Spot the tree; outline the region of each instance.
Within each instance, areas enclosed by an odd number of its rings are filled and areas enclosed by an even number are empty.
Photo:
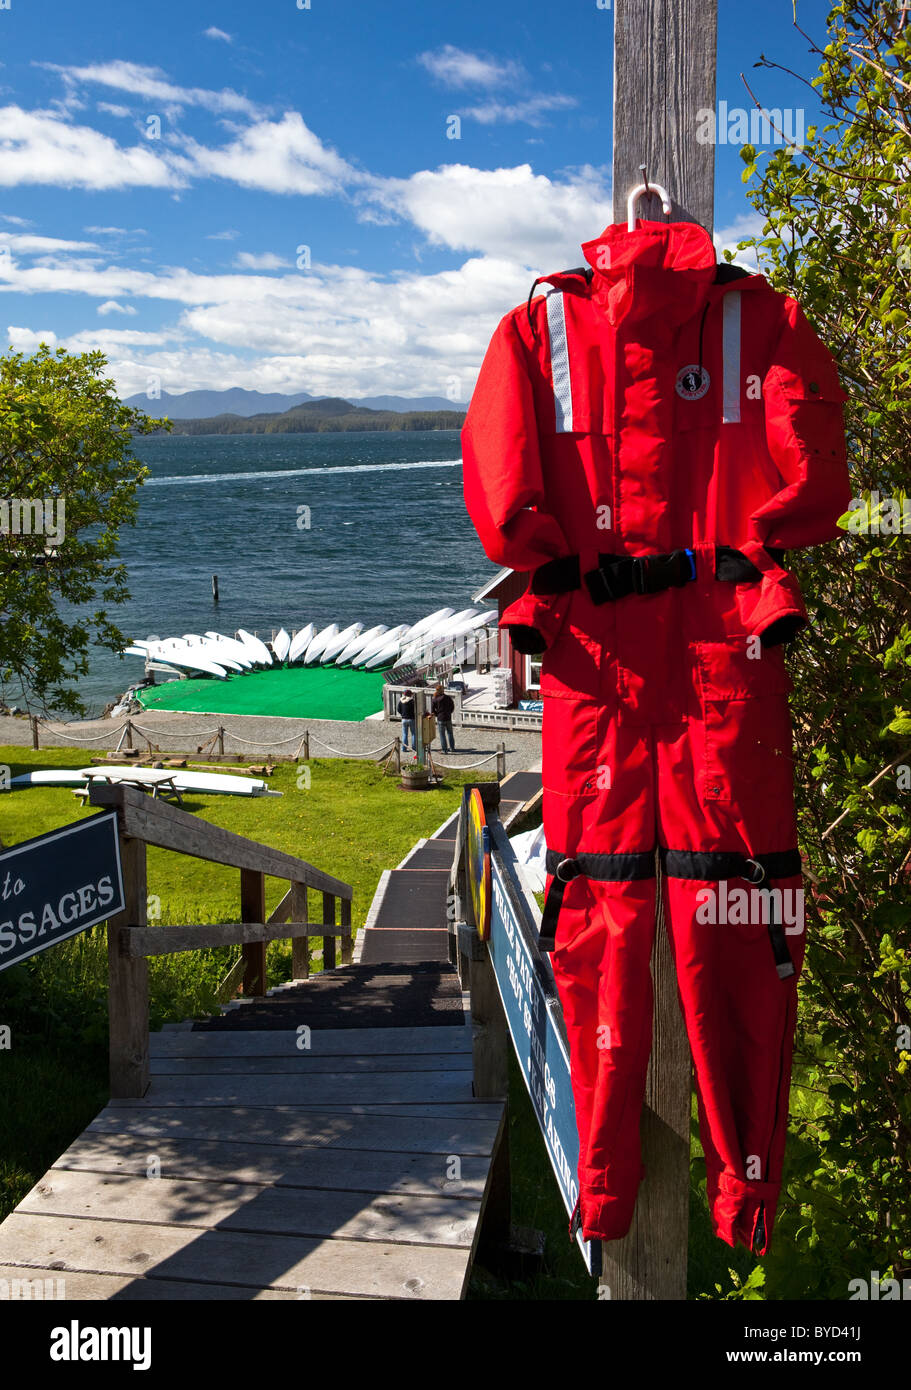
[[[84,704],[69,683],[87,672],[91,644],[120,651],[126,640],[110,618],[107,607],[127,600],[126,571],[118,556],[119,528],[136,522],[137,491],[148,471],[132,453],[133,435],[160,429],[162,423],[120,403],[112,380],[99,378],[107,360],[101,352],[72,355],[43,343],[31,357],[13,352],[0,362],[0,692],[28,706],[84,714]]]
[[[809,128],[803,149],[780,149],[763,160],[751,146],[743,149],[750,200],[765,218],[764,235],[751,241],[772,284],[796,296],[839,362],[844,387],[854,496],[842,541],[789,557],[815,607],[814,628],[794,646],[791,658],[801,841],[812,876],[807,905],[807,971],[801,986],[795,1134],[778,1235],[766,1264],[768,1287],[782,1297],[847,1297],[850,1279],[911,1272],[911,655],[911,507],[900,510],[911,489],[911,342],[908,331],[911,273],[911,14],[899,0],[846,0],[832,8],[823,45],[809,41],[820,70],[812,82],[828,123]]]

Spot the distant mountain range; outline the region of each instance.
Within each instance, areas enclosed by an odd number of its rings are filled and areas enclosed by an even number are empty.
[[[312,398],[283,411],[261,412],[246,416],[235,413],[223,413],[216,416],[180,419],[172,416],[172,432],[177,435],[300,433],[389,430],[455,430],[460,428],[466,418],[463,410],[453,409],[450,402],[445,409],[400,411],[373,409],[338,398]]]
[[[159,397],[151,399],[144,393],[137,393],[124,400],[125,405],[136,408],[154,418],[168,417],[173,420],[209,419],[226,414],[242,417],[251,417],[265,413],[285,412],[303,403],[339,398],[315,397],[305,392],[290,394],[261,392],[235,387],[222,390],[197,390],[176,394],[163,391]],[[411,413],[431,411],[464,412],[468,404],[452,401],[440,395],[416,398],[389,395],[351,400],[348,405],[387,412]]]

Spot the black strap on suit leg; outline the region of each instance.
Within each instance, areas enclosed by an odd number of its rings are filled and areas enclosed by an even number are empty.
[[[655,851],[640,852],[624,852],[613,854],[581,853],[571,856],[549,849],[546,853],[545,866],[552,879],[545,901],[539,937],[539,947],[544,953],[555,950],[555,935],[567,884],[577,877],[583,876],[595,881],[627,882],[655,878]]]

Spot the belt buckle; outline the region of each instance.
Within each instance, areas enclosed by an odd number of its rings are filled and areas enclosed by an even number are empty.
[[[586,572],[583,578],[593,603],[598,606],[616,599],[611,587],[610,577],[607,571],[599,565],[599,567]]]
[[[649,593],[648,582],[648,556],[632,557],[632,567],[631,571],[633,591],[641,595]]]

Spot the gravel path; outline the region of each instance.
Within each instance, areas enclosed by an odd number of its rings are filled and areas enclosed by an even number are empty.
[[[353,722],[250,716],[183,714],[164,711],[147,711],[132,717],[134,728],[145,732],[163,751],[194,751],[221,725],[225,730],[225,752],[239,757],[272,755],[289,756],[296,754],[303,733],[309,729],[311,757],[352,756],[375,753],[378,758],[400,731],[400,724],[376,719]],[[433,745],[434,760],[451,767],[468,767],[495,753],[499,742],[506,743],[506,771],[540,768],[541,733],[483,728],[455,729],[456,752],[441,755],[438,742]],[[68,723],[40,724],[40,747],[83,747],[88,758],[97,753],[116,749],[124,724],[123,717]],[[28,719],[0,715],[0,745],[32,746],[31,728]],[[496,770],[495,760],[485,761],[481,770]],[[144,745],[137,733],[133,743],[140,748]]]

